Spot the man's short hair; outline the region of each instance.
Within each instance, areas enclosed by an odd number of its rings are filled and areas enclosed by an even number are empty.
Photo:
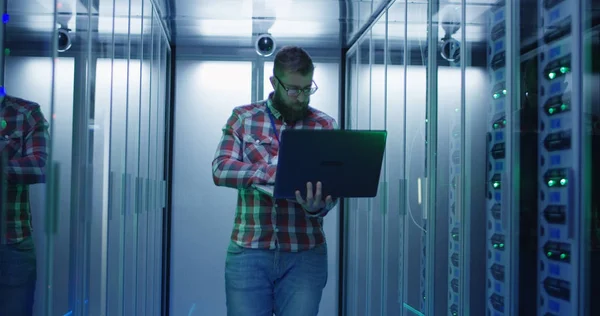
[[[310,56],[305,50],[297,46],[283,46],[278,52],[275,57],[273,71],[276,76],[282,76],[285,72],[298,73],[304,76],[308,75],[314,71],[314,65]]]

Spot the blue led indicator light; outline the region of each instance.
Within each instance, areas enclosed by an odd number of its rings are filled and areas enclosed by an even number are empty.
[[[499,41],[495,44],[494,48],[495,46],[495,51],[497,52],[504,48],[504,43],[503,41]]]
[[[560,155],[553,155],[550,157],[550,161],[551,165],[560,165],[561,161],[561,159]]]
[[[551,59],[553,59],[559,56],[561,51],[561,47],[559,46],[557,46],[551,49],[550,48],[549,55]]]
[[[460,251],[460,246],[457,242],[454,246],[454,250],[456,251]]]
[[[561,197],[559,192],[552,192],[550,195],[550,201],[553,203],[560,203]]]
[[[503,163],[501,162],[496,162],[495,165],[495,170],[498,171],[502,171],[503,169]]]
[[[550,90],[552,94],[557,93],[561,91],[561,82],[556,82],[552,84],[551,83]]]
[[[557,301],[550,299],[548,301],[548,306],[551,311],[558,313],[560,310],[560,303]]]
[[[500,232],[502,231],[502,227],[501,223],[496,223],[495,226],[495,230],[496,232]]]
[[[551,128],[556,129],[560,128],[561,127],[561,123],[560,119],[552,119],[550,123],[551,123]]]
[[[2,86],[0,86],[0,96],[5,96],[6,94],[5,88]]]
[[[504,17],[504,12],[503,10],[499,10],[494,16],[494,22],[497,22],[503,19]]]
[[[558,239],[560,239],[560,230],[555,228],[550,230],[550,234],[551,238]]]
[[[501,194],[498,192],[496,192],[495,195],[495,200],[499,202],[501,201]]]
[[[504,139],[503,136],[503,132],[496,132],[495,135],[495,140],[498,141],[502,141]]]
[[[498,101],[496,105],[496,110],[499,111],[503,111],[505,107],[505,104],[503,100],[499,101]]]
[[[555,21],[560,17],[560,13],[559,8],[557,8],[553,10],[549,13],[549,19],[550,23],[554,22]]]
[[[454,277],[460,277],[459,272],[460,270],[459,269],[455,269],[454,273]]]
[[[5,13],[4,12],[2,19],[4,24],[7,24],[9,22],[10,18],[9,14]]]
[[[500,70],[501,71],[497,71],[495,75],[495,79],[498,81],[502,80],[504,77],[504,71]]]
[[[560,266],[556,264],[549,264],[549,270],[550,274],[556,276],[560,276]]]
[[[501,293],[502,292],[502,288],[500,283],[496,282],[495,283],[495,291],[499,293]]]
[[[496,262],[500,263],[501,261],[501,255],[498,251],[495,255]]]

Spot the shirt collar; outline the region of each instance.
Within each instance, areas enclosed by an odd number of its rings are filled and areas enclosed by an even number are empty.
[[[269,95],[267,100],[266,101],[267,106],[275,118],[280,119],[281,117],[281,113],[274,107],[272,99],[274,94],[274,92],[271,92]]]

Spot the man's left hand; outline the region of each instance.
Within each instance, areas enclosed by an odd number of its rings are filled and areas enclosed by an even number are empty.
[[[327,207],[331,207],[333,204],[333,199],[330,195],[326,197],[326,199],[322,201],[322,186],[321,182],[316,182],[316,191],[313,196],[313,186],[311,182],[307,182],[307,193],[306,200],[303,199],[299,190],[295,191],[297,202],[309,213],[315,214],[322,210],[323,208]]]

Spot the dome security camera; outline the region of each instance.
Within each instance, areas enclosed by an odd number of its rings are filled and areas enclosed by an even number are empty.
[[[69,32],[70,30],[66,28],[60,27],[62,28],[58,28],[57,33],[58,31],[58,52],[64,52],[70,49],[72,45],[72,43],[71,36]]]
[[[276,46],[275,40],[273,38],[270,34],[260,34],[257,39],[255,44],[255,48],[258,55],[265,57],[271,56],[274,53]]]
[[[456,62],[460,61],[460,42],[455,39],[450,37],[445,37],[447,38],[442,39],[441,48],[441,56],[446,60],[450,62]]]

